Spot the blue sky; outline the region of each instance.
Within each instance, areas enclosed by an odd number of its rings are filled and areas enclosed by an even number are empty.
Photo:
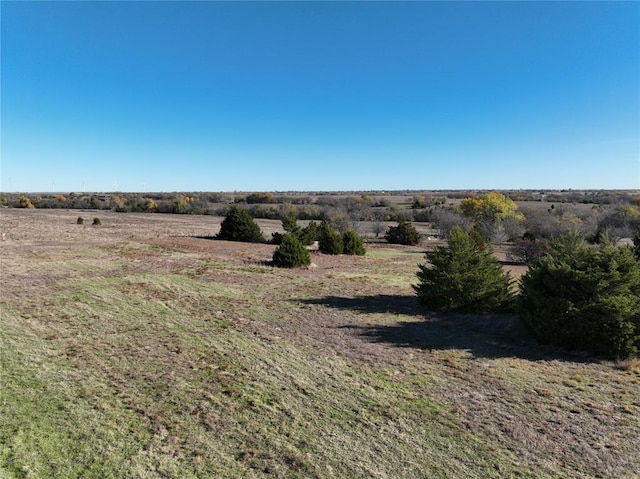
[[[640,2],[20,2],[2,1],[1,8],[2,191],[229,191],[570,188],[640,189]]]

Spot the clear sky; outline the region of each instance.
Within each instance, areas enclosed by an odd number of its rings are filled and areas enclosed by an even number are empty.
[[[640,189],[640,2],[38,2],[1,1],[1,191],[226,191],[568,188]]]

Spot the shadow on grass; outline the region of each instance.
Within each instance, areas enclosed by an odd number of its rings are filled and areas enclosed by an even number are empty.
[[[334,309],[338,309],[354,311],[371,314],[372,313],[384,313],[408,315],[423,315],[425,312],[418,303],[415,296],[397,295],[377,295],[373,296],[363,296],[351,297],[329,296],[318,298],[294,300],[300,303],[322,305]]]
[[[476,357],[490,358],[515,357],[530,360],[566,360],[576,362],[595,360],[581,354],[575,354],[556,348],[539,344],[515,314],[486,315],[429,313],[419,304],[415,296],[387,295],[348,297],[331,296],[297,301],[302,303],[322,305],[329,308],[360,312],[370,314],[393,314],[411,316],[411,320],[400,320],[392,324],[380,325],[369,325],[349,324],[338,327],[352,330],[368,341],[390,344],[396,347],[430,350],[466,350]]]
[[[274,244],[269,241],[265,239],[266,240],[260,241],[244,241],[236,240],[222,239],[215,235],[190,235],[187,237],[198,239],[212,240],[219,241],[229,241],[237,243],[252,244]]]

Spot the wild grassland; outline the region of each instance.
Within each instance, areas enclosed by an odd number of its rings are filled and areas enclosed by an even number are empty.
[[[312,256],[315,267],[305,270],[279,270],[266,265],[274,247],[174,237],[181,229],[204,232],[208,217],[183,218],[173,226],[164,215],[158,225],[120,214],[121,228],[104,236],[85,227],[60,226],[61,216],[2,211],[1,221],[15,224],[11,239],[0,244],[2,258],[0,432],[0,477],[57,478],[255,477],[382,478],[591,477],[634,478],[640,470],[640,371],[636,362],[614,363],[538,347],[514,317],[427,316],[418,308],[411,289],[421,248],[372,248],[363,258]],[[64,231],[63,239],[30,236],[28,231]]]

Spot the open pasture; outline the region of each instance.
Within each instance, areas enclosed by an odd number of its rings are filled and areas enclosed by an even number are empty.
[[[0,477],[14,478],[259,478],[263,477],[338,478],[552,478],[635,478],[640,470],[640,367],[637,362],[615,363],[538,346],[513,316],[480,316],[430,315],[418,307],[411,288],[425,246],[405,247],[369,244],[366,257],[328,257],[314,252],[310,269],[282,270],[269,266],[274,245],[221,242],[202,238],[216,233],[221,218],[182,215],[122,214],[101,211],[0,209],[0,275]],[[258,220],[267,237],[280,226],[278,221]],[[90,225],[94,216],[100,217],[102,225]]]

